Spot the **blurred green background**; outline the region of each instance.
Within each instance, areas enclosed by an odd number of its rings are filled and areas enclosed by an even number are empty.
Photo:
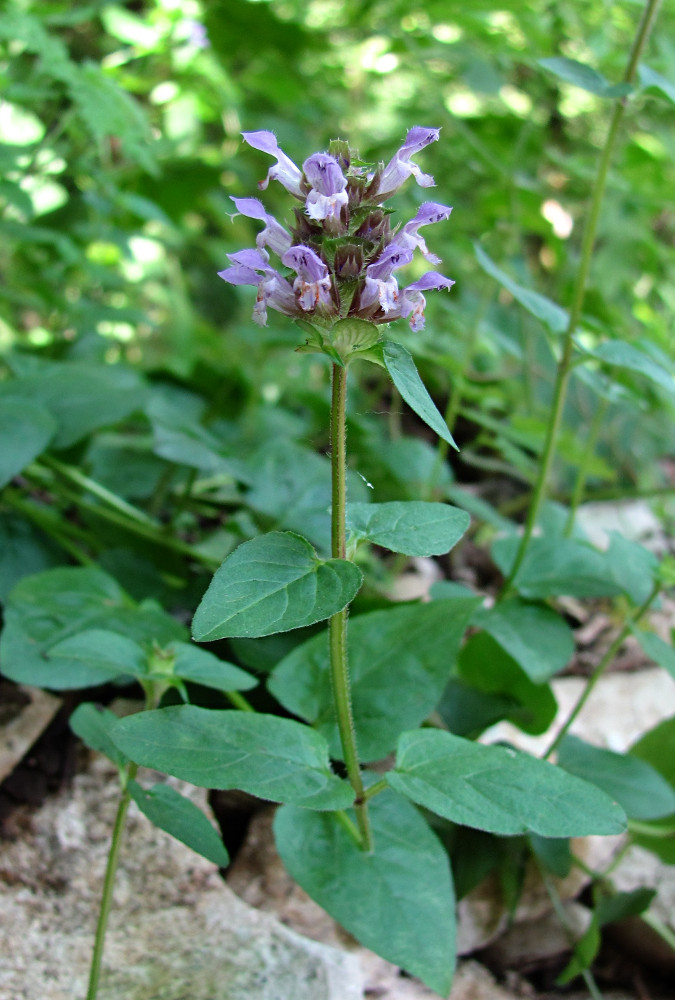
[[[428,231],[429,246],[443,258],[442,271],[457,280],[451,294],[431,294],[424,334],[403,334],[442,410],[447,405],[461,448],[459,479],[501,472],[529,484],[534,475],[550,400],[558,335],[526,311],[478,264],[475,243],[515,281],[567,307],[578,262],[581,226],[611,110],[611,101],[561,80],[538,61],[560,55],[587,63],[613,83],[620,81],[643,6],[635,0],[519,3],[298,0],[138,0],[130,3],[9,0],[0,18],[2,209],[0,252],[0,345],[5,353],[27,348],[41,358],[128,363],[203,394],[219,414],[239,418],[263,405],[296,407],[313,389],[323,399],[326,365],[289,352],[303,337],[285,318],[271,313],[269,327],[260,331],[251,321],[254,290],[232,288],[216,278],[229,252],[254,244],[256,224],[233,213],[230,197],[251,195],[273,161],[241,143],[240,130],[273,129],[283,149],[298,163],[339,135],[370,161],[389,158],[412,125],[442,126],[441,139],[417,158],[438,184],[430,193],[409,182],[394,200],[404,222],[426,196],[454,206],[451,220]],[[673,368],[674,124],[675,9],[665,4],[647,53],[641,89],[630,101],[609,180],[580,335],[590,345],[609,337],[634,343],[665,368]],[[669,451],[666,394],[635,373],[615,371],[611,381],[589,369],[571,385],[556,488],[564,498],[601,396],[609,396],[590,482],[607,490],[648,489],[665,483],[657,460]],[[283,221],[292,199],[274,182],[261,197]]]

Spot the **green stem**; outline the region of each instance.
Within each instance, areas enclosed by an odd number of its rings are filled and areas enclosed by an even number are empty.
[[[570,537],[574,527],[576,512],[583,498],[589,466],[595,450],[604,419],[609,403],[608,397],[603,397],[595,411],[590,430],[587,438],[571,496],[567,522],[565,528],[565,537]]]
[[[568,732],[571,726],[581,711],[597,683],[613,660],[621,646],[633,628],[647,611],[659,592],[660,584],[655,582],[648,597],[644,602],[628,619],[619,633],[609,647],[592,674],[568,717],[543,756],[545,760],[552,755]]]
[[[66,464],[49,455],[43,455],[39,462],[73,484],[79,486],[124,516],[141,524],[156,527],[156,522],[142,511],[122,499],[99,483],[82,473],[77,469]]]
[[[254,712],[255,710],[245,697],[236,691],[224,692],[231,704],[241,711]]]
[[[538,865],[543,882],[550,899],[551,903],[571,947],[574,948],[577,942],[571,929],[563,903],[552,879],[542,866]],[[587,987],[592,1000],[603,1000],[603,996],[596,983],[590,969],[584,969],[580,973]]]
[[[373,848],[372,836],[358,755],[351,700],[347,653],[347,623],[348,609],[331,616],[329,623],[330,664],[333,696],[344,759],[348,777],[355,793],[354,807],[363,850],[370,852]],[[332,494],[331,527],[331,540],[332,558],[346,559],[346,413],[347,369],[334,363],[332,371],[331,444]]]
[[[106,931],[112,902],[114,883],[118,862],[121,843],[130,797],[128,790],[128,782],[135,778],[138,768],[136,764],[130,762],[127,766],[123,792],[119,802],[109,852],[93,951],[87,995],[85,1000],[96,1000],[98,990]]]
[[[370,786],[365,792],[365,797],[367,801],[389,788],[389,785],[386,779],[382,779]]]
[[[47,535],[52,539],[77,562],[84,566],[96,566],[97,562],[62,530],[62,525],[37,505],[29,501],[25,501],[13,490],[7,489],[3,495],[3,501],[35,524]]]
[[[510,591],[529,546],[542,504],[546,496],[561,425],[568,387],[573,367],[574,335],[580,320],[586,291],[597,227],[611,159],[625,107],[625,99],[616,99],[592,192],[582,240],[580,263],[575,282],[567,327],[564,335],[561,356],[558,362],[551,412],[547,429],[543,454],[521,542],[513,565],[502,590],[502,598]],[[622,82],[633,83],[638,63],[654,22],[661,0],[648,0],[633,45]]]

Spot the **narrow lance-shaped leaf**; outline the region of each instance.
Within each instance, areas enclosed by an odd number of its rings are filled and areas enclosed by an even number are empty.
[[[131,797],[146,817],[157,826],[199,854],[220,867],[226,867],[229,863],[229,855],[218,833],[201,810],[193,803],[167,784],[157,783],[147,790],[132,779],[127,786]]]
[[[383,345],[383,358],[386,368],[401,396],[405,401],[437,435],[447,442],[455,449],[459,450],[444,420],[430,396],[420,377],[411,355],[402,345],[387,340]]]
[[[259,637],[310,625],[323,620],[344,609],[359,591],[363,573],[352,563],[341,559],[320,560],[311,544],[300,536],[289,532],[272,532],[242,544],[226,559],[213,578],[196,612],[192,626],[194,638],[203,642],[231,636]]]
[[[568,322],[568,313],[555,303],[541,294],[522,286],[513,280],[490,259],[479,245],[474,246],[476,258],[483,269],[500,283],[529,312],[548,326],[552,333],[560,334],[566,330]]]

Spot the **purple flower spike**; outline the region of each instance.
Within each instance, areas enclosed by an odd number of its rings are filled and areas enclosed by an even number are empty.
[[[253,319],[259,326],[267,325],[267,306],[289,316],[294,316],[297,311],[295,297],[289,283],[269,265],[267,254],[262,250],[246,249],[227,256],[234,266],[217,273],[220,278],[233,285],[255,285],[258,289],[256,302],[253,312]],[[262,277],[257,273],[262,271]]]
[[[296,271],[298,276],[295,280],[293,287],[298,299],[298,303],[303,311],[308,312],[315,309],[320,305],[330,306],[332,302],[330,294],[331,282],[327,266],[314,251],[302,245],[298,245],[290,248],[282,257],[282,263]]]
[[[435,182],[431,175],[423,174],[418,166],[410,161],[412,156],[419,152],[425,147],[439,138],[440,129],[415,126],[407,134],[404,145],[400,148],[384,169],[379,179],[376,194],[378,198],[382,200],[394,193],[411,174],[415,176],[417,183],[423,187],[434,186]]]
[[[439,257],[429,251],[423,237],[419,235],[418,230],[421,226],[445,220],[450,216],[453,208],[432,202],[425,202],[420,207],[414,218],[406,224],[401,232],[396,235],[396,242],[400,245],[410,249],[418,248],[430,264],[437,264],[441,262]]]
[[[260,182],[258,186],[262,190],[266,189],[271,179],[276,179],[292,194],[300,198],[304,197],[301,188],[302,173],[293,161],[279,148],[276,137],[271,131],[262,130],[253,132],[245,132],[241,133],[245,141],[254,148],[274,156],[277,160],[277,165],[270,168],[264,181]]]
[[[348,196],[346,190],[347,182],[337,161],[332,156],[322,153],[317,153],[309,157],[303,164],[304,173],[312,189],[309,194],[306,201],[306,210],[309,217],[317,222],[330,217],[339,218],[342,206],[348,204]]]
[[[280,256],[292,245],[292,239],[290,235],[277,221],[271,214],[267,213],[260,199],[252,198],[235,198],[231,198],[240,214],[253,219],[265,222],[265,227],[256,238],[256,243],[259,248],[268,246]]]

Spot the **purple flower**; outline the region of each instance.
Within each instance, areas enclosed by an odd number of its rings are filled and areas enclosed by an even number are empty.
[[[411,220],[392,233],[391,212],[382,202],[412,174],[422,187],[433,185],[433,177],[423,174],[411,158],[438,138],[440,130],[415,127],[409,131],[404,144],[386,166],[373,174],[366,171],[353,151],[341,140],[332,141],[328,152],[316,152],[303,161],[302,170],[280,149],[272,131],[242,132],[247,144],[274,157],[276,162],[260,186],[264,190],[272,177],[303,203],[295,208],[295,224],[287,231],[256,197],[232,198],[238,213],[263,223],[254,248],[228,255],[230,266],[218,274],[232,285],[252,285],[258,289],[253,318],[257,323],[266,324],[268,307],[301,321],[309,334],[305,348],[345,359],[378,342],[377,326],[405,317],[414,331],[424,328],[425,291],[452,287],[454,282],[433,270],[401,289],[395,272],[411,262],[417,248],[432,265],[441,261],[429,251],[419,229],[448,218],[452,208],[432,201],[424,202]],[[355,339],[339,321],[353,318],[367,322],[361,329],[372,331]],[[266,247],[278,256],[283,266],[296,273],[287,278],[272,267]]]
[[[378,259],[366,268],[366,274],[365,285],[360,297],[360,307],[365,310],[377,302],[385,314],[390,312],[396,308],[399,293],[397,280],[393,275],[393,271],[409,263],[413,256],[412,250],[404,248],[394,242],[384,249]]]
[[[306,210],[309,217],[317,222],[330,217],[339,218],[342,207],[348,204],[348,196],[346,190],[347,182],[336,159],[328,154],[316,153],[304,161],[303,168],[305,176],[312,189],[309,193],[306,200]]]
[[[395,240],[399,245],[411,249],[418,247],[425,258],[432,264],[438,265],[441,259],[429,251],[423,238],[419,235],[418,230],[421,226],[443,221],[449,217],[452,211],[451,207],[432,202],[425,202],[420,207],[415,217],[404,226],[402,231],[396,234]]]
[[[280,257],[292,244],[292,239],[290,235],[277,221],[271,214],[267,213],[260,199],[252,198],[239,198],[231,197],[239,214],[265,222],[265,227],[256,238],[256,245],[260,248],[268,246]]]
[[[242,136],[247,143],[254,148],[274,156],[277,160],[277,164],[269,169],[267,176],[264,181],[259,182],[259,188],[264,191],[267,187],[270,179],[276,179],[292,194],[300,198],[304,197],[301,187],[302,173],[293,161],[279,148],[276,138],[271,131],[262,130],[253,132],[243,132]]]
[[[421,278],[411,284],[401,291],[399,299],[398,315],[409,318],[409,324],[412,331],[417,332],[421,331],[425,325],[424,311],[426,306],[426,300],[422,292],[434,289],[449,289],[455,282],[436,272],[428,271]]]
[[[296,271],[297,275],[293,287],[301,309],[307,312],[312,311],[320,305],[331,306],[332,302],[330,293],[331,281],[327,266],[314,251],[304,245],[297,245],[290,248],[282,257],[282,263]]]
[[[410,162],[412,156],[419,152],[425,147],[439,138],[440,129],[415,126],[407,134],[406,139],[403,145],[389,162],[380,175],[374,193],[380,201],[394,193],[410,175],[414,175],[418,184],[423,187],[434,186],[435,182],[432,176],[421,172],[418,165]]]
[[[256,303],[253,313],[253,319],[259,325],[267,325],[267,307],[269,306],[289,316],[295,316],[297,311],[294,292],[288,282],[268,264],[268,255],[262,250],[246,249],[234,254],[227,255],[233,266],[217,273],[220,278],[233,285],[255,285],[258,290]]]

